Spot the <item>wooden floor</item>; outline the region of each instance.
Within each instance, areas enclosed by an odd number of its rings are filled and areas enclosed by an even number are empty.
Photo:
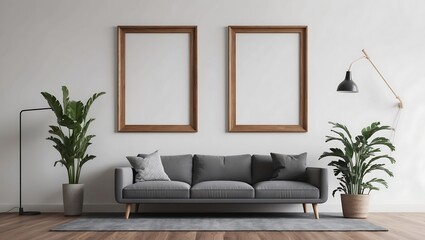
[[[92,240],[97,239],[141,239],[158,240],[167,239],[172,240],[199,239],[206,240],[210,239],[217,240],[223,239],[230,240],[236,239],[245,240],[270,239],[289,240],[322,240],[333,240],[331,239],[346,240],[357,239],[366,240],[370,239],[377,240],[403,240],[408,239],[425,240],[425,213],[370,213],[368,221],[390,229],[388,232],[49,232],[49,229],[54,226],[75,219],[70,217],[65,217],[61,214],[50,214],[46,213],[36,216],[19,216],[15,213],[9,213],[7,214],[0,214],[0,240],[19,240],[28,239],[35,240],[64,239],[88,239]]]

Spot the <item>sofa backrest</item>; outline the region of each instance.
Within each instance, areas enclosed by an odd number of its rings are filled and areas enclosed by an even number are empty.
[[[254,184],[263,181],[267,181],[271,179],[273,172],[273,168],[272,159],[270,155],[253,155],[252,158],[252,183]]]
[[[203,155],[194,155],[193,160],[193,185],[205,181],[223,180],[234,181],[240,181],[252,184],[251,169],[251,155],[245,154],[246,155],[225,156]]]
[[[192,184],[192,167],[193,163],[192,156],[191,154],[187,154],[185,155],[179,155],[161,156],[162,163],[165,171],[170,179],[174,181],[178,181],[185,182],[189,184]],[[142,157],[146,157],[147,154],[140,154],[137,156]]]

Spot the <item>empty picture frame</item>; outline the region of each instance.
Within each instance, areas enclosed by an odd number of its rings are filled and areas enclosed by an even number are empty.
[[[307,26],[228,26],[228,132],[307,132],[308,123],[307,112]]]
[[[117,120],[119,132],[197,132],[197,26],[118,26],[118,115]]]

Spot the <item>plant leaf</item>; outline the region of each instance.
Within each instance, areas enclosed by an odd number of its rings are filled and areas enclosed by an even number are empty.
[[[60,163],[63,165],[61,166],[66,166],[67,165],[66,162],[67,161],[65,161],[61,159],[62,160],[55,161],[54,166],[54,167],[58,164],[56,163]]]
[[[45,92],[41,92],[42,96],[45,98],[48,103],[49,106],[51,107],[57,118],[57,119],[61,119],[63,115],[63,111],[62,107],[60,103],[56,98],[56,97],[52,95],[49,93]]]
[[[83,121],[84,108],[84,104],[80,101],[70,101],[66,109],[66,115],[76,123],[81,124]]]
[[[63,100],[63,109],[67,109],[68,104],[69,100],[69,92],[67,87],[66,86],[62,86]]]
[[[85,119],[86,119],[88,113],[91,106],[96,99],[101,96],[105,94],[105,92],[101,92],[93,94],[93,96],[87,100],[86,105],[85,105],[82,118]]]
[[[82,160],[80,163],[80,167],[82,167],[86,162],[95,158],[97,156],[91,155],[86,155]]]

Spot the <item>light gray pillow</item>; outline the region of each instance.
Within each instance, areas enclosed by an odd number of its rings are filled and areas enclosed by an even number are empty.
[[[136,171],[135,182],[152,181],[170,181],[170,179],[164,170],[160,156],[158,150],[153,153],[149,154],[146,157],[127,156],[127,158],[131,165],[134,169]]]
[[[298,155],[289,155],[274,153],[270,153],[272,160],[273,168],[273,172],[271,180],[304,180],[305,177],[307,153],[303,153]]]

